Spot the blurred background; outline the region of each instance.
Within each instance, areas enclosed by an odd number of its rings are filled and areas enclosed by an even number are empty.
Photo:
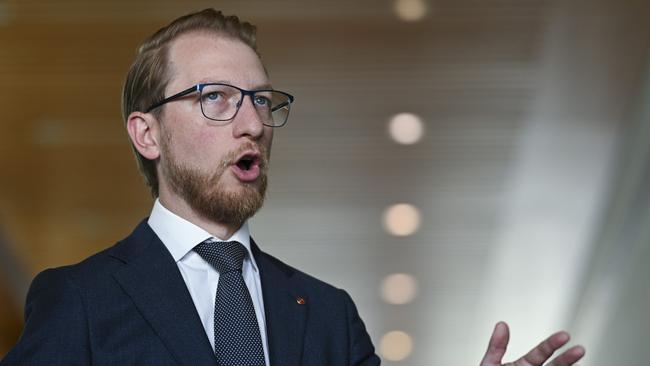
[[[588,350],[583,366],[647,365],[647,340],[650,336],[650,195],[650,3],[642,0],[536,0],[174,1],[0,0],[0,357],[8,351],[21,332],[24,297],[33,275],[46,268],[74,263],[128,235],[139,220],[148,215],[153,203],[136,169],[120,114],[121,84],[141,40],[179,15],[212,6],[257,24],[260,51],[276,88],[293,93],[297,99],[287,126],[276,131],[267,204],[253,220],[252,234],[266,251],[351,293],[386,365],[478,365],[495,322],[505,319],[511,326],[511,345],[506,358],[512,361],[556,329],[565,328]]]

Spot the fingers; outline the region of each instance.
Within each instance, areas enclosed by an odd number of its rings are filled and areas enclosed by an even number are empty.
[[[498,322],[495,326],[491,337],[489,343],[486,353],[481,362],[480,366],[501,366],[501,361],[506,351],[509,340],[509,332],[507,324],[504,322]]]
[[[567,332],[557,332],[543,341],[521,358],[514,364],[518,366],[531,365],[540,366],[551,357],[554,352],[568,342],[570,337]]]
[[[554,334],[546,339],[521,358],[514,363],[506,365],[523,366],[542,366],[555,352],[569,341],[570,337],[568,333],[562,331]],[[506,351],[509,340],[509,330],[506,322],[498,322],[494,329],[486,353],[481,362],[480,366],[502,366],[502,359]],[[569,366],[573,365],[581,359],[585,354],[585,349],[581,346],[573,346],[559,355],[551,362],[546,366]]]
[[[574,364],[578,361],[585,355],[585,351],[584,347],[580,346],[574,346],[564,352],[557,357],[550,363],[546,366],[569,366]]]
[[[569,341],[570,337],[568,333],[561,331],[552,335],[538,345],[528,353],[514,363],[518,366],[541,366],[550,358],[555,351],[563,346]],[[575,347],[566,351],[556,358],[549,366],[558,366],[571,365],[581,358],[584,354],[584,349],[578,346],[582,351],[582,355]]]

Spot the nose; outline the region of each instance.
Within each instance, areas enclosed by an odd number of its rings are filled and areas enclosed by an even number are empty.
[[[233,127],[233,134],[237,137],[242,137],[247,136],[252,139],[255,140],[259,139],[263,134],[265,129],[261,119],[253,104],[252,97],[250,96],[245,96],[241,102],[242,103],[236,116],[232,123]]]

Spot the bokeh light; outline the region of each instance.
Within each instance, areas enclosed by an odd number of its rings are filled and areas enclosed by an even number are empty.
[[[425,0],[396,0],[394,4],[394,9],[396,14],[400,19],[408,22],[412,22],[417,21],[423,19],[426,15],[428,11],[428,6]]]
[[[419,141],[422,137],[424,130],[423,123],[420,117],[411,113],[399,113],[391,118],[389,125],[389,132],[391,137],[397,142],[401,144],[413,144]]]
[[[419,229],[420,223],[420,214],[418,209],[412,205],[404,203],[398,203],[387,208],[384,213],[383,220],[384,228],[391,234],[397,236],[406,236],[411,235]]]
[[[416,279],[412,275],[401,273],[388,275],[382,282],[381,287],[381,294],[384,301],[390,304],[403,305],[412,302],[416,295],[417,295],[418,287]]]
[[[395,331],[391,331],[385,334],[381,339],[379,347],[380,352],[383,358],[389,361],[401,361],[407,358],[413,352],[413,344],[411,336],[405,332],[397,330]]]

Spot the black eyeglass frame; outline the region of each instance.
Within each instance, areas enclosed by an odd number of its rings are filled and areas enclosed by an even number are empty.
[[[221,83],[201,83],[192,86],[180,92],[166,98],[152,105],[146,109],[145,113],[149,113],[153,110],[167,103],[181,98],[194,92],[199,92],[199,99],[201,99],[202,92],[205,87],[208,86],[218,85],[231,87],[240,91],[241,97],[237,105],[236,111],[232,117],[227,119],[217,119],[206,116],[203,110],[202,102],[200,100],[201,106],[201,111],[204,117],[211,120],[224,122],[233,120],[239,111],[245,97],[249,95],[254,102],[255,94],[263,92],[271,92],[280,93],[284,95],[288,98],[288,102],[282,103],[272,108],[270,113],[272,113],[282,108],[287,107],[289,110],[285,119],[280,125],[271,125],[263,122],[264,126],[275,127],[281,127],[285,125],[287,121],[291,105],[294,101],[295,98],[291,94],[281,91],[270,89],[246,90],[229,84]]]

